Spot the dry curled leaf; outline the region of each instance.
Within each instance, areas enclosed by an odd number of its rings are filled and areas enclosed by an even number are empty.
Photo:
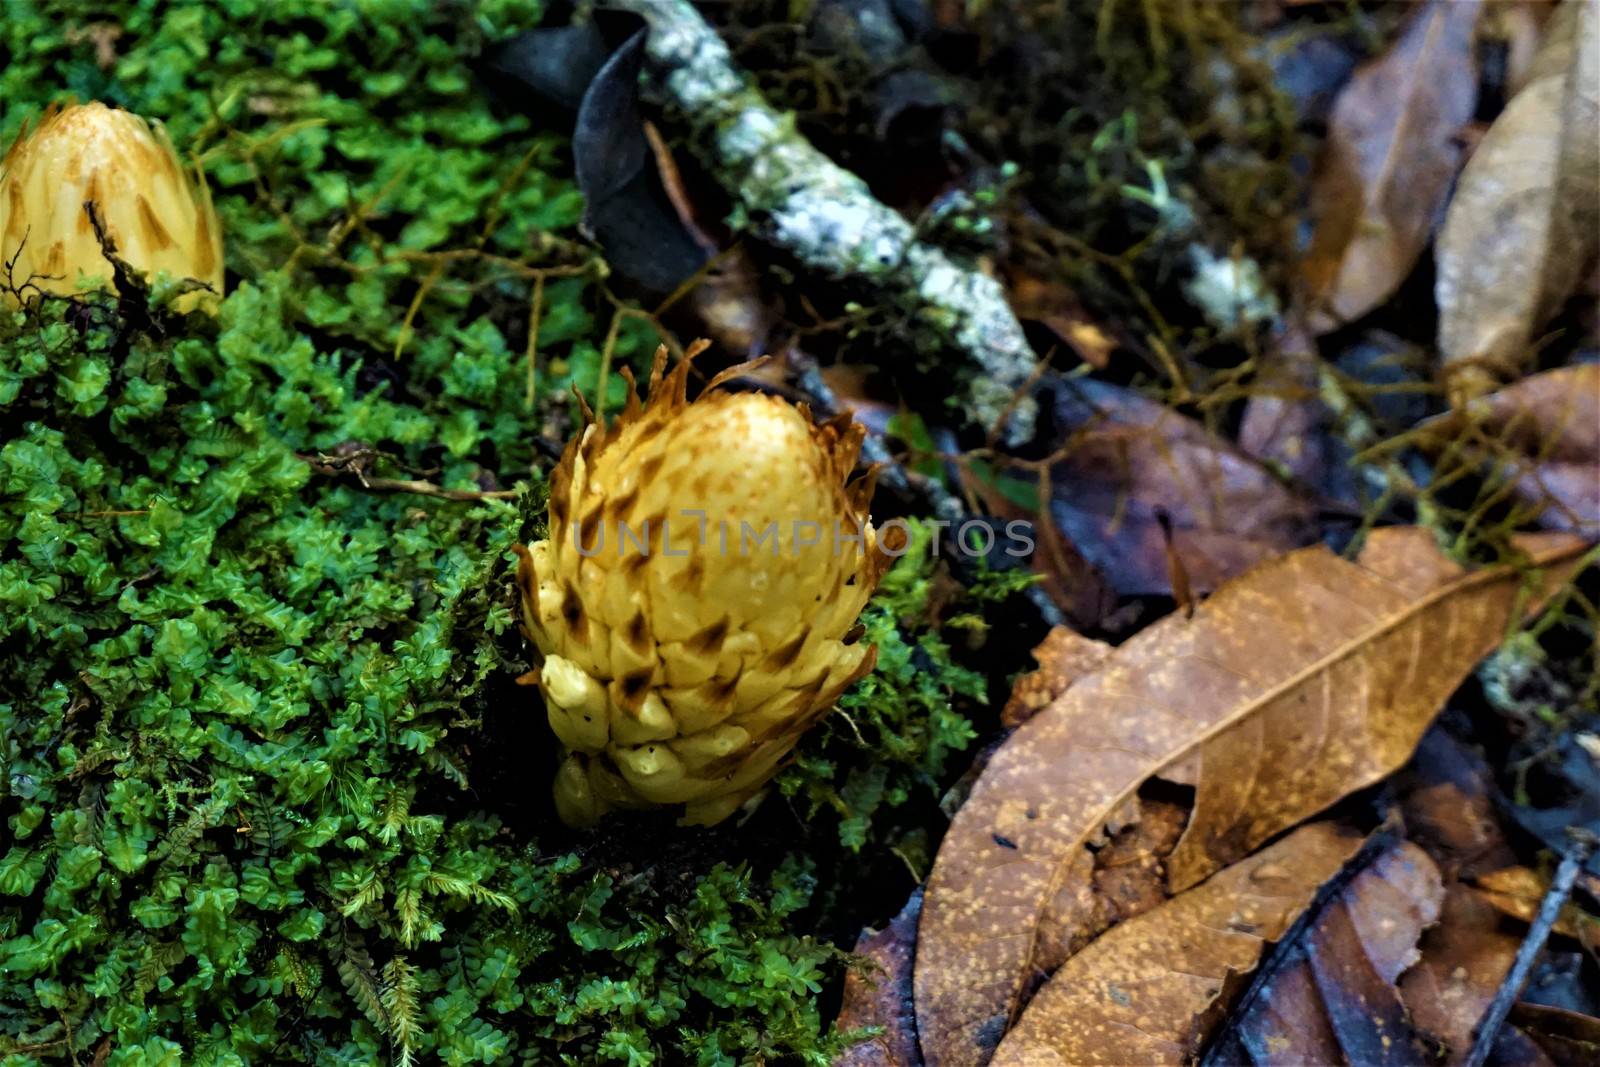
[[[1314,333],[1322,334],[1373,310],[1398,289],[1422,254],[1463,155],[1457,133],[1473,118],[1478,82],[1473,33],[1479,14],[1479,0],[1431,0],[1420,8],[1390,51],[1358,70],[1336,103],[1311,198],[1317,224],[1303,267],[1307,290],[1308,324]]]
[[[881,1027],[881,1032],[846,1049],[834,1062],[833,1067],[920,1067],[922,1062],[917,1046],[912,993],[912,963],[923,892],[916,890],[900,913],[881,931],[863,931],[854,949],[876,967],[870,972],[851,970],[845,978],[843,1002],[835,1024],[840,1032]]]
[[[1527,84],[1493,123],[1462,173],[1437,243],[1436,296],[1440,310],[1439,349],[1452,374],[1452,394],[1461,399],[1490,390],[1496,377],[1514,375],[1524,364],[1544,324],[1579,284],[1600,246],[1600,4],[1568,0],[1554,17]]]
[[[1063,1067],[1067,1065],[1180,1063],[1204,1041],[1233,978],[1254,969],[1267,943],[1278,939],[1313,900],[1317,891],[1360,848],[1361,836],[1329,822],[1304,827],[1252,857],[1223,870],[1202,885],[1116,927],[1070,959],[1039,992],[997,1050],[993,1063],[1013,1067]]]
[[[1344,885],[1297,938],[1285,943],[1208,1056],[1208,1062],[1235,1064],[1348,1064],[1363,1067],[1408,1067],[1429,1062],[1429,1039],[1415,1029],[1395,988],[1396,979],[1418,958],[1417,942],[1424,929],[1438,917],[1444,892],[1436,866],[1418,846],[1402,841],[1382,853]]]
[[[929,882],[919,934],[915,1000],[924,1055],[932,1066],[984,1063],[1014,1017],[1039,964],[1042,922],[1056,898],[1072,895],[1093,872],[1084,855],[1145,781],[1173,764],[1195,765],[1197,810],[1169,864],[1169,884],[1176,892],[1248,854],[1258,844],[1402,765],[1441,703],[1523,612],[1531,610],[1564,581],[1585,546],[1577,537],[1537,534],[1519,542],[1538,572],[1507,565],[1466,572],[1441,554],[1423,528],[1375,530],[1357,564],[1317,546],[1272,560],[1218,590],[1191,619],[1169,615],[1120,646],[1102,668],[1024,724],[1000,747],[947,833]]]

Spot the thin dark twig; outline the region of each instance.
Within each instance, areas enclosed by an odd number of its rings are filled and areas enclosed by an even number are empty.
[[[1268,992],[1275,978],[1290,965],[1304,958],[1304,941],[1327,909],[1353,880],[1396,844],[1399,838],[1396,819],[1391,815],[1332,876],[1319,887],[1313,899],[1263,956],[1247,989],[1234,1004],[1222,1026],[1205,1041],[1202,1054],[1196,1057],[1199,1067],[1224,1067],[1226,1051],[1237,1039],[1240,1027]]]
[[[1593,843],[1579,838],[1566,852],[1512,965],[1477,1029],[1472,1050],[1465,1063],[1467,1067],[1485,1067],[1500,1031],[1519,996],[1567,900]]]
[[[315,456],[296,453],[296,457],[307,464],[319,474],[352,479],[364,489],[376,492],[401,492],[457,502],[473,502],[496,499],[513,499],[521,495],[521,490],[465,490],[445,488],[421,479],[396,479],[369,476],[357,465],[350,462],[350,457],[332,457],[320,454]]]

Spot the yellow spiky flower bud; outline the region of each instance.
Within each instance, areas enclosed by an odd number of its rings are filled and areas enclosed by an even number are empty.
[[[658,350],[645,406],[631,390],[628,408],[611,428],[591,419],[567,450],[551,478],[547,538],[523,550],[518,573],[526,631],[541,655],[536,676],[552,727],[566,751],[554,782],[558,812],[569,825],[589,826],[608,810],[682,804],[684,824],[718,823],[762,790],[801,737],[874,662],[875,650],[859,640],[858,616],[889,561],[867,516],[875,471],[851,482],[864,431],[847,417],[815,425],[808,410],[769,395],[717,391],[731,371],[717,377],[693,404],[686,401],[686,371],[702,344],[665,377],[665,349]]]
[[[159,271],[210,285],[212,291],[197,290],[180,296],[175,305],[180,312],[200,307],[214,312],[224,284],[221,229],[202,175],[197,185],[187,176],[165,131],[130,112],[93,103],[50,108],[34,131],[23,129],[0,163],[0,281],[6,281],[3,264],[11,265],[4,297],[11,303],[35,293],[71,295],[79,291],[79,277],[99,278],[114,289],[112,264],[106,259],[85,204],[92,202],[118,257],[138,272],[152,275]]]

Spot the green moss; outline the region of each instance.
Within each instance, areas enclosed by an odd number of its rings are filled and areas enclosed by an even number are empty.
[[[298,456],[359,436],[392,443],[409,460],[432,428],[472,403],[448,392],[419,407],[356,389],[360,368],[320,354],[283,326],[285,278],[274,274],[229,296],[218,326],[196,318],[178,340],[136,339],[122,352],[115,328],[86,330],[18,314],[5,324],[0,359],[12,432],[0,452],[0,648],[0,817],[0,1053],[8,1065],[87,1056],[107,1041],[112,1064],[148,1062],[172,1041],[195,1062],[359,1062],[421,1055],[449,1063],[529,1061],[728,1062],[751,1052],[821,1054],[814,992],[835,951],[793,932],[790,917],[810,891],[799,859],[761,875],[722,863],[698,872],[690,898],[663,909],[648,881],[623,888],[570,852],[544,857],[486,813],[446,814],[438,798],[472,769],[458,736],[481,707],[484,678],[503,670],[512,622],[503,580],[518,508],[510,500],[465,504],[366,491],[318,476]]]
[[[482,41],[538,17],[533,3],[191,3],[121,4],[110,63],[96,57],[104,5],[9,3],[0,32],[2,135],[67,93],[112,100],[168,122],[176,142],[202,157],[226,226],[231,290],[218,319],[157,317],[163,332],[134,333],[109,297],[0,316],[0,1065],[104,1063],[826,1063],[833,1050],[818,992],[842,973],[842,953],[814,935],[848,873],[834,871],[840,840],[874,860],[929,849],[927,810],[972,729],[952,702],[982,695],[928,622],[929,570],[908,561],[894,571],[866,621],[881,661],[784,783],[817,817],[781,830],[720,828],[690,866],[630,865],[525,814],[549,809],[525,771],[554,754],[544,729],[523,730],[516,792],[489,788],[482,748],[505,717],[537,719],[537,702],[506,687],[525,665],[511,610],[509,545],[538,521],[535,439],[567,417],[566,385],[597,391],[610,302],[596,283],[605,268],[575,237],[580,203],[567,177],[563,139],[486,106],[465,64]],[[466,490],[521,487],[522,494],[463,501],[364,487],[358,475]],[[532,285],[545,272],[537,404],[528,403],[525,337]],[[630,318],[618,333],[613,359],[634,359],[652,343]]]
[[[936,558],[929,551],[932,527],[915,525],[910,549],[885,576],[862,618],[866,639],[877,647],[875,671],[842,698],[838,708],[802,749],[798,761],[778,782],[782,794],[801,799],[808,821],[828,812],[837,820],[839,843],[856,852],[866,847],[899,852],[918,877],[924,875],[927,826],[917,819],[918,807],[933,808],[946,781],[950,758],[969,746],[977,735],[963,707],[985,702],[986,679],[956,662],[949,644],[927,612],[935,580]]]

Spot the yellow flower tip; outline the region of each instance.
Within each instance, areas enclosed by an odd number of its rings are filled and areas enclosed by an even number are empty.
[[[551,478],[548,537],[519,552],[518,580],[526,633],[539,650],[539,684],[552,728],[567,752],[554,782],[558,812],[570,825],[589,825],[612,809],[682,804],[684,823],[719,822],[757,796],[803,735],[874,662],[875,650],[860,642],[856,620],[890,560],[867,515],[876,471],[851,481],[865,431],[846,417],[817,425],[805,408],[763,394],[718,392],[726,371],[694,403],[686,400],[687,371],[699,345],[668,375],[659,349],[645,405],[634,396],[613,426],[592,419],[569,445]]]
[[[92,201],[117,254],[134,270],[150,276],[163,270],[175,278],[204,282],[212,288],[184,294],[175,304],[181,312],[199,307],[215,313],[224,278],[221,228],[202,174],[192,183],[163,128],[129,112],[95,102],[49,108],[33,132],[24,127],[0,163],[0,263],[11,263],[11,275],[3,298],[13,306],[20,296],[43,293],[71,296],[79,291],[79,278],[95,278],[114,290],[111,266],[103,253],[84,204]]]

